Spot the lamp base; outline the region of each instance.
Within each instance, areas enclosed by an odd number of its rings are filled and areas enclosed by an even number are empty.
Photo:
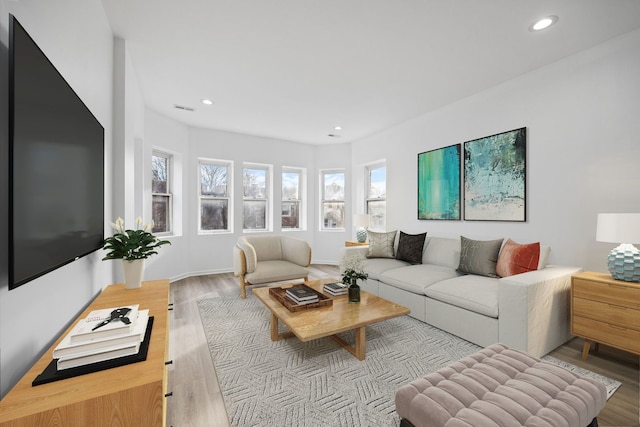
[[[366,240],[367,236],[367,232],[365,228],[363,227],[359,227],[356,232],[356,237],[358,242],[360,243],[364,243]]]
[[[610,251],[608,258],[608,267],[613,279],[630,282],[640,282],[640,251],[631,244],[622,244]]]

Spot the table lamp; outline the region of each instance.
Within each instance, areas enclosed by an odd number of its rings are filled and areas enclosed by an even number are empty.
[[[366,228],[369,224],[369,218],[368,214],[354,214],[354,224],[357,228],[356,235],[357,241],[360,243],[365,243],[367,236],[367,232]]]
[[[620,243],[618,247],[612,249],[608,256],[608,267],[613,279],[631,282],[640,282],[640,251],[631,244],[640,242],[640,213],[605,213],[603,214],[598,214],[597,223],[596,240],[601,242]]]

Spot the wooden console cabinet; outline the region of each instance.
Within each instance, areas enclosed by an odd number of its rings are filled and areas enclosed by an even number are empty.
[[[48,426],[81,427],[97,426],[104,427],[116,426],[157,427],[166,425],[166,401],[167,371],[166,362],[168,357],[169,327],[168,305],[169,301],[169,280],[143,282],[141,289],[126,290],[123,285],[112,285],[104,289],[74,323],[85,317],[91,310],[139,304],[141,309],[149,309],[149,315],[154,316],[154,320],[147,357],[145,361],[32,387],[32,382],[52,360],[52,350],[73,325],[67,330],[0,402],[0,427],[44,427]]]
[[[640,354],[640,283],[619,281],[612,278],[610,274],[590,272],[585,272],[573,276],[571,288],[571,333],[585,339],[581,358],[586,361],[591,343],[601,343],[636,354]]]

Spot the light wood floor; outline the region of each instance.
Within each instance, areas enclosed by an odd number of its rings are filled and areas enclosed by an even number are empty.
[[[229,425],[225,408],[201,323],[196,301],[205,296],[234,295],[238,289],[237,279],[230,273],[187,278],[171,284],[171,300],[174,308],[170,318],[170,352],[173,362],[169,369],[169,391],[174,394],[168,398],[167,417],[167,426],[180,427],[225,427]],[[555,357],[622,382],[621,386],[598,417],[599,426],[629,426],[640,427],[639,357],[601,345],[598,353],[591,353],[585,363],[581,359],[582,339],[575,338],[549,354]],[[338,277],[337,267],[325,265],[311,265],[310,280],[328,277]]]

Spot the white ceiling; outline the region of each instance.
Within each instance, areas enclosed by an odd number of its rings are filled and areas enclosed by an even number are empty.
[[[147,107],[186,124],[313,144],[350,142],[443,106],[631,30],[640,28],[640,0],[255,0],[101,0],[115,35],[125,39]],[[534,19],[550,14],[559,16],[558,24],[538,34],[527,30]],[[194,113],[174,108],[175,104],[195,108]],[[216,103],[207,107],[199,101],[208,97]],[[338,124],[343,130],[333,130]]]

